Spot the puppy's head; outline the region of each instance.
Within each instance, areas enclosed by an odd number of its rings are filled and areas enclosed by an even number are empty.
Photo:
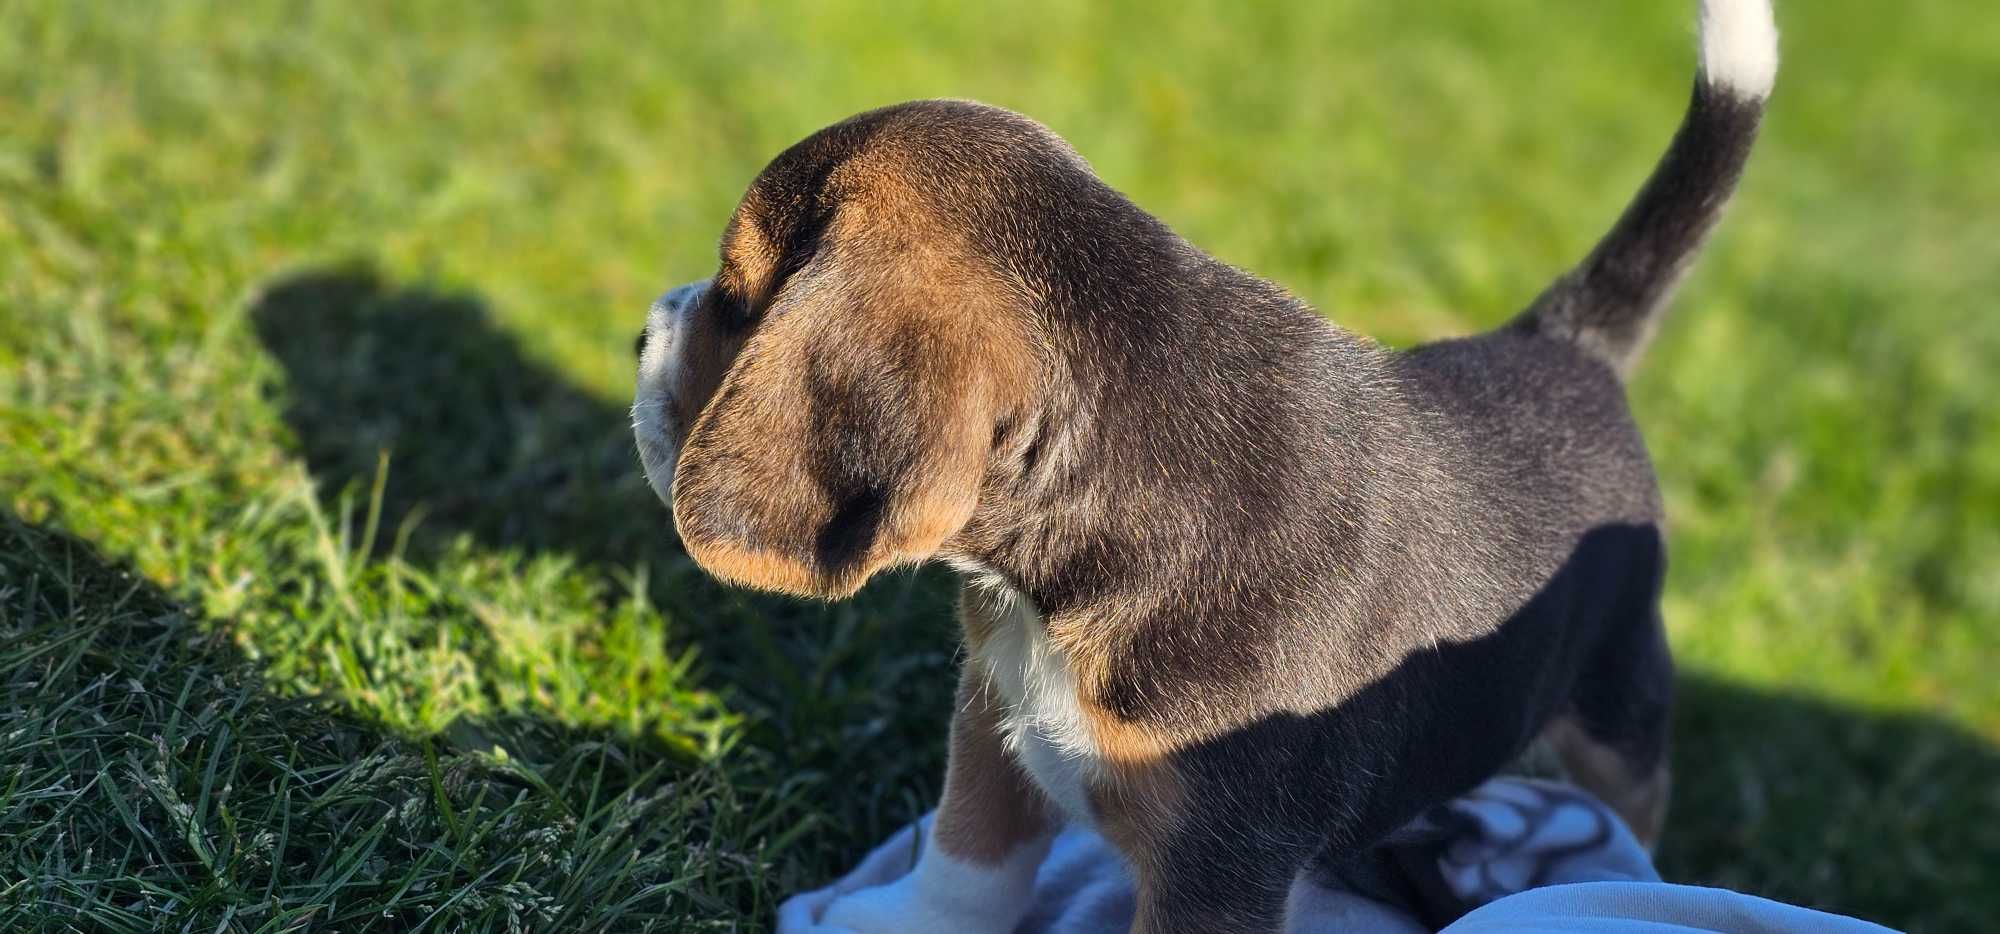
[[[1002,198],[1007,167],[984,156],[1048,134],[1020,117],[976,105],[927,102],[862,115],[817,133],[779,156],[752,184],[721,237],[721,268],[711,279],[669,291],[652,307],[642,345],[634,417],[636,439],[650,484],[671,509],[684,546],[697,563],[725,581],[827,599],[851,594],[879,569],[933,557],[973,517],[997,432],[1027,404],[1036,369],[1025,287],[995,257],[978,224]]]

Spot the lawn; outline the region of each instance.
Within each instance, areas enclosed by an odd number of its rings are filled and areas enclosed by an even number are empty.
[[[844,605],[802,604],[724,589],[689,564],[638,472],[627,426],[633,338],[655,293],[709,271],[720,226],[745,183],[780,148],[839,116],[915,96],[970,96],[1031,113],[1070,139],[1104,177],[1213,253],[1284,284],[1345,325],[1400,344],[1498,323],[1589,247],[1651,166],[1687,99],[1692,3],[1429,4],[1041,3],[983,14],[952,4],[823,3],[781,12],[743,4],[0,2],[0,928],[10,930],[760,930],[783,894],[821,881],[935,797],[955,651],[943,573],[892,574]],[[1972,0],[1793,0],[1779,8],[1787,52],[1765,137],[1733,210],[1631,389],[1667,486],[1674,562],[1666,608],[1684,675],[1664,873],[1930,931],[1978,930],[2000,914],[2000,324],[2000,19]]]

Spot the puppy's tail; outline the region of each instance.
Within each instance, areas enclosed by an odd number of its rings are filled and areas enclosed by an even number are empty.
[[[1658,313],[1730,199],[1748,157],[1777,69],[1777,33],[1769,0],[1700,0],[1700,65],[1689,108],[1678,131],[1652,175],[1618,221],[1582,263],[1556,281],[1509,328],[1572,342],[1624,375],[1636,361],[1655,325]]]

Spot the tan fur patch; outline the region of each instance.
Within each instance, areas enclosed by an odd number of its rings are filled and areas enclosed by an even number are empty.
[[[1617,812],[1641,843],[1650,850],[1656,844],[1663,827],[1670,796],[1669,768],[1663,763],[1646,775],[1638,775],[1616,750],[1593,739],[1572,716],[1561,716],[1544,728],[1541,738],[1553,749],[1568,779],[1588,791]]]
[[[1119,718],[1095,703],[1087,695],[1079,701],[1100,757],[1106,762],[1120,767],[1141,768],[1153,766],[1166,760],[1176,744],[1162,732]]]
[[[761,306],[769,297],[767,293],[775,276],[779,253],[757,222],[760,200],[753,190],[732,217],[724,232],[721,251],[723,260],[716,282],[745,299],[753,308]]]
[[[788,555],[769,551],[743,548],[732,542],[685,538],[683,544],[690,558],[713,576],[732,584],[805,597],[840,599],[856,593],[866,578],[857,573],[834,576],[819,573]]]

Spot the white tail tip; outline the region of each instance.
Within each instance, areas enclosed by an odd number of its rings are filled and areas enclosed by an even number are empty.
[[[1768,96],[1773,86],[1778,63],[1778,37],[1770,0],[1701,0],[1699,21],[1702,75],[1707,83],[1747,99],[1760,100]]]

